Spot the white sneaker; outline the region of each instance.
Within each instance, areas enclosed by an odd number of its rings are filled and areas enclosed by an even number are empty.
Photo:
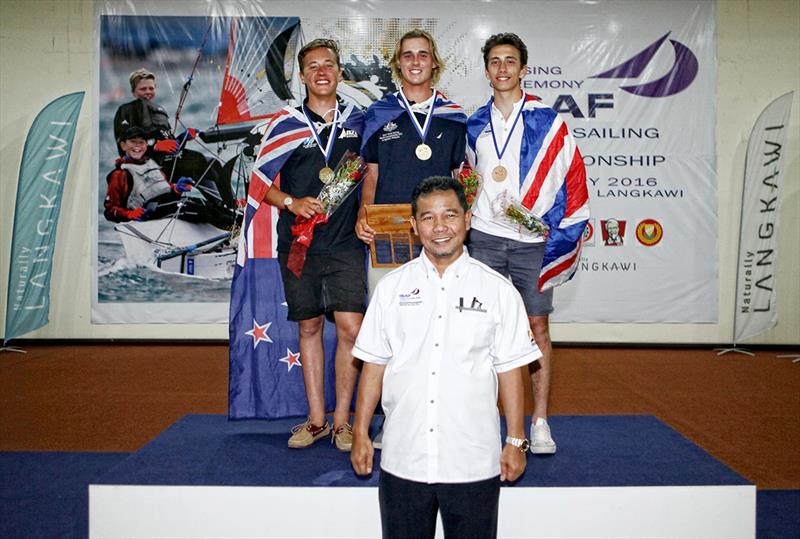
[[[530,451],[534,454],[553,454],[556,452],[557,446],[552,438],[549,426],[544,418],[538,418],[536,423],[531,425],[531,433],[530,437],[531,441]]]
[[[373,448],[379,451],[382,447],[382,445],[383,429],[381,427],[381,429],[372,441]]]

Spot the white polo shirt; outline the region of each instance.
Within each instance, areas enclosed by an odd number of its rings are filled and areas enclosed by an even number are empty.
[[[482,232],[496,236],[526,243],[539,243],[545,241],[544,236],[518,232],[519,230],[500,223],[494,215],[492,203],[503,191],[508,191],[516,200],[520,200],[520,180],[519,176],[520,156],[524,126],[523,117],[515,121],[524,103],[524,96],[515,104],[507,121],[501,112],[493,103],[491,107],[491,124],[487,124],[484,130],[476,139],[477,171],[481,177],[483,185],[473,208],[472,227]],[[503,165],[507,172],[506,178],[500,183],[492,179],[492,170],[499,165]],[[507,139],[508,143],[501,160],[497,155],[498,151],[502,151]],[[497,150],[494,145],[491,128],[492,124],[494,127]]]
[[[465,251],[441,276],[424,252],[417,258],[394,270],[382,278],[369,305],[352,353],[366,362],[385,365],[382,402],[385,415],[381,469],[402,478],[425,483],[458,483],[485,480],[499,475],[501,448],[497,374],[537,361],[541,354],[530,336],[527,316],[519,293],[507,279],[472,257]]]

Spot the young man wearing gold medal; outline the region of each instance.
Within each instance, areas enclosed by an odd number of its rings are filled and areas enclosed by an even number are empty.
[[[534,405],[531,428],[531,451],[535,454],[551,454],[557,451],[547,420],[551,368],[552,346],[549,333],[549,315],[552,311],[553,288],[569,280],[577,268],[583,231],[589,216],[588,196],[584,164],[576,145],[565,124],[554,110],[522,91],[520,83],[527,70],[528,49],[516,34],[507,33],[491,36],[482,48],[487,78],[494,94],[487,104],[477,110],[468,120],[468,158],[483,179],[483,186],[473,207],[472,228],[468,245],[470,255],[510,278],[522,296],[535,342],[543,354],[537,369],[532,374]],[[549,226],[548,235],[531,233],[506,221],[498,210],[498,201],[504,198],[514,200]]]
[[[282,209],[278,221],[278,255],[288,308],[288,319],[298,321],[300,354],[309,412],[307,422],[295,429],[287,445],[293,448],[307,447],[331,433],[331,427],[326,416],[323,381],[324,373],[323,329],[325,316],[335,320],[338,344],[335,357],[336,387],[336,406],[333,418],[333,441],[339,450],[349,451],[352,444],[352,430],[349,421],[351,402],[357,374],[357,363],[351,351],[365,311],[366,280],[363,245],[353,233],[357,216],[358,200],[355,196],[348,197],[326,222],[316,228],[298,279],[289,268],[289,255],[292,242],[292,226],[297,215],[309,218],[325,210],[317,197],[323,186],[333,178],[333,169],[347,150],[359,152],[364,115],[351,105],[346,107],[337,102],[336,89],[342,74],[338,46],[333,40],[316,39],[303,47],[298,54],[302,82],[306,85],[307,97],[301,107],[282,109],[267,129],[255,170],[270,186],[265,198],[267,202]]]
[[[464,158],[466,119],[463,109],[434,88],[445,68],[432,36],[424,30],[414,28],[399,38],[390,63],[393,75],[401,85],[400,91],[387,94],[368,109],[361,152],[369,166],[362,189],[361,207],[355,231],[358,237],[367,244],[373,242],[375,231],[367,224],[365,206],[371,204],[387,204],[410,203],[413,189],[424,178],[436,175],[451,175],[452,171],[458,169]],[[377,280],[385,273],[370,269],[369,283],[370,291],[374,289]]]

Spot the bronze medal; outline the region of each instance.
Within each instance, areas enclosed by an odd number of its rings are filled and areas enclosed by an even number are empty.
[[[319,171],[319,178],[322,183],[327,184],[334,179],[334,172],[330,167],[326,166]]]
[[[492,170],[491,175],[493,180],[497,182],[501,182],[505,180],[508,174],[507,170],[504,166],[498,165]]]
[[[425,161],[429,159],[432,155],[432,151],[431,147],[424,143],[420,143],[416,148],[415,153],[418,159]]]

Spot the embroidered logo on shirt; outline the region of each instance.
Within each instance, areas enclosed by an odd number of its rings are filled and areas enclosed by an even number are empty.
[[[383,129],[385,132],[389,132],[393,131],[397,128],[397,124],[392,121],[390,121],[384,125]]]
[[[389,132],[380,134],[379,141],[382,142],[387,142],[387,141],[400,139],[403,135],[403,131],[393,131]]]
[[[470,311],[486,313],[487,311],[482,308],[482,303],[474,296],[469,307],[465,305],[463,297],[459,297],[459,304],[455,308],[460,312],[466,311]]]
[[[313,137],[309,137],[304,141],[303,146],[304,149],[313,148],[317,146],[315,139]]]
[[[409,293],[404,294],[402,293],[398,295],[399,302],[399,306],[416,306],[422,304],[422,299],[420,295],[420,291],[417,287]]]
[[[342,131],[341,132],[338,138],[340,139],[351,138],[358,138],[358,134],[355,130],[346,129]]]

